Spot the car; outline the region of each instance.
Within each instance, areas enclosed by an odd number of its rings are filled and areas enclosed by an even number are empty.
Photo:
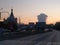
[[[47,28],[43,31],[47,32],[51,32],[54,31],[50,28]]]

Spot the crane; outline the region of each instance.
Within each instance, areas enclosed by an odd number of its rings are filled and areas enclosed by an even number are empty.
[[[10,13],[6,11],[2,11],[1,13],[0,11],[0,21],[1,19],[1,14],[4,13],[8,13],[8,14]],[[1,11],[3,8],[0,9]]]

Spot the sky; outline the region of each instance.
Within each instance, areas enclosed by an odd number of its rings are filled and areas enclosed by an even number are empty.
[[[0,0],[0,8],[3,8],[3,10],[0,10],[1,11],[8,11],[9,13],[9,14],[5,13],[2,14],[2,18],[7,18],[10,14],[10,11],[12,7],[14,11],[14,16],[18,18],[18,21],[20,16],[20,18],[22,23],[36,22],[38,21],[37,18],[37,17],[40,13],[44,13],[48,16],[46,22],[48,24],[54,23],[53,24],[59,21],[60,21],[60,0]]]

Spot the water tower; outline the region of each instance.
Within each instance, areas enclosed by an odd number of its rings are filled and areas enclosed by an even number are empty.
[[[42,13],[36,17],[38,17],[38,22],[36,22],[37,29],[38,28],[45,29],[46,27],[46,23],[47,15],[43,13]]]

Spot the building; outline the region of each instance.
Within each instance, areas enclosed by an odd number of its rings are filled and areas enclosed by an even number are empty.
[[[4,23],[7,27],[7,28],[12,30],[16,30],[17,26],[17,18],[15,18],[13,13],[13,9],[11,9],[11,13],[10,16],[5,20],[4,18]]]
[[[4,21],[12,23],[17,23],[17,18],[15,18],[13,13],[13,9],[11,9],[11,13],[9,17],[5,20]]]

